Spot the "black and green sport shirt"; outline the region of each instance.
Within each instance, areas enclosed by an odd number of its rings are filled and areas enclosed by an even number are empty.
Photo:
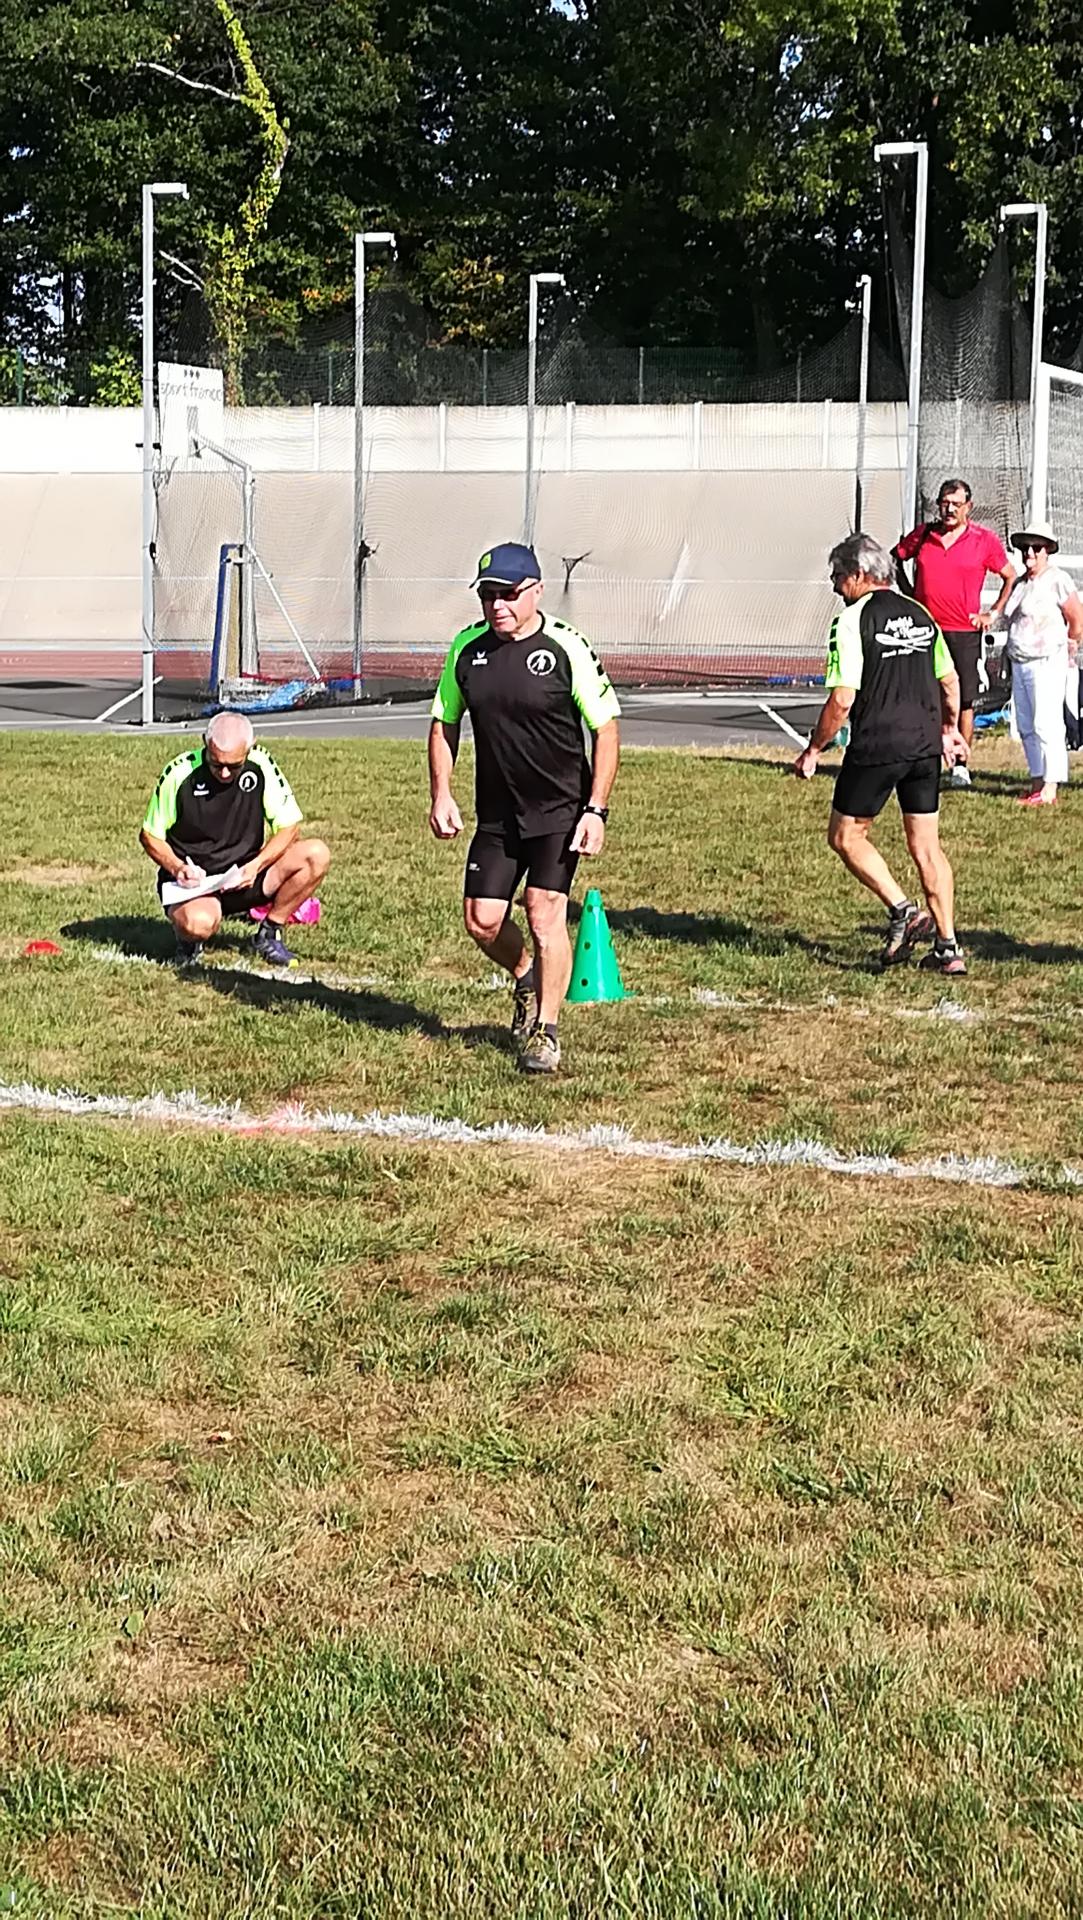
[[[259,853],[269,835],[302,821],[302,812],[285,777],[265,748],[252,746],[240,771],[228,783],[216,781],[206,761],[202,744],[172,761],[163,771],[149,803],[142,830],[167,843],[179,858],[196,863],[209,873],[227,872],[233,865],[245,865]]]
[[[621,713],[608,675],[584,636],[564,621],[545,615],[537,632],[521,638],[498,635],[483,621],[461,629],[449,650],[431,711],[433,718],[451,725],[469,713],[475,741],[477,824],[484,831],[513,831],[526,839],[570,830],[590,793],[591,771],[584,749],[583,724],[593,733]]]

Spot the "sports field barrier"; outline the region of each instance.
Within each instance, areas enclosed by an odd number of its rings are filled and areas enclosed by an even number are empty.
[[[826,551],[852,524],[860,410],[851,402],[780,405],[566,406],[539,409],[537,542],[549,584],[548,605],[592,635],[619,680],[659,684],[747,678],[769,680],[817,672],[833,602],[824,569]],[[367,543],[364,670],[375,687],[429,685],[449,636],[472,610],[467,584],[476,555],[496,538],[517,536],[523,515],[523,409],[434,407],[366,409]],[[139,640],[139,417],[132,409],[38,409],[0,414],[0,642]],[[256,470],[256,544],[283,605],[329,680],[349,675],[352,615],[353,410],[316,406],[226,410],[226,445]],[[155,636],[165,677],[195,684],[209,675],[220,548],[241,538],[239,487],[211,457],[167,465],[159,477]],[[876,402],[867,409],[864,450],[866,528],[889,543],[899,532],[900,471],[905,453],[905,408]],[[1004,412],[946,404],[939,435],[974,481],[980,518],[985,461],[1005,443]],[[260,614],[261,670],[288,680],[298,667],[296,642],[269,597]]]

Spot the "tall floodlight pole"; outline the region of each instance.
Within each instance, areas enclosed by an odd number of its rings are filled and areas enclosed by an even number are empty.
[[[354,562],[352,640],[353,699],[360,700],[363,684],[362,667],[364,636],[364,598],[366,567],[364,540],[364,494],[365,490],[363,422],[364,414],[364,341],[366,279],[366,247],[383,246],[394,249],[396,242],[395,233],[385,231],[360,233],[355,236],[355,328],[353,548]]]
[[[855,492],[855,531],[861,531],[863,524],[867,418],[872,283],[870,274],[863,274],[858,281],[860,300],[861,326]]]
[[[538,314],[538,288],[542,285],[565,285],[565,277],[556,271],[530,275],[529,282],[527,357],[526,462],[523,536],[525,544],[532,545],[536,512],[536,491],[534,467]]]
[[[154,534],[155,530],[154,475],[155,424],[154,337],[154,204],[157,197],[189,198],[187,185],[176,182],[159,182],[142,185],[142,410],[143,432],[142,457],[142,553],[141,724],[154,724]]]
[[[917,507],[919,437],[921,392],[923,321],[928,193],[928,149],[926,141],[879,143],[873,150],[876,160],[912,155],[916,157],[917,169],[909,370],[907,456],[903,506],[905,531],[915,524]]]
[[[1035,514],[1034,503],[1039,490],[1036,472],[1036,456],[1038,448],[1037,416],[1039,377],[1043,348],[1048,222],[1048,211],[1046,203],[1010,203],[1000,207],[1000,218],[1003,223],[1011,218],[1036,217],[1036,229],[1030,381],[1029,397],[1032,449],[1030,488],[1030,513]]]

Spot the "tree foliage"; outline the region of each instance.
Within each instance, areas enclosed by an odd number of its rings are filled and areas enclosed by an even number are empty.
[[[354,231],[390,225],[399,235],[402,267],[429,316],[431,339],[500,346],[522,340],[527,273],[558,267],[602,334],[626,344],[676,343],[737,349],[759,369],[833,331],[862,270],[884,284],[880,190],[871,150],[875,139],[927,138],[931,149],[931,274],[949,292],[971,283],[988,252],[1003,199],[1045,198],[1052,218],[1047,351],[1074,352],[1082,332],[1083,57],[1072,0],[962,0],[953,12],[918,0],[364,0],[0,0],[0,287],[7,358],[17,346],[42,367],[63,361],[83,397],[124,392],[137,363],[140,187],[153,178],[186,179],[191,201],[160,206],[162,269],[163,339],[184,346],[185,280],[199,277],[236,389],[245,340],[293,339],[316,318],[349,320]],[[1026,276],[1029,240],[1019,236],[1019,264]]]

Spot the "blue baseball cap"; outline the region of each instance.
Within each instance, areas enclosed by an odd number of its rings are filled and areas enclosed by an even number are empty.
[[[507,586],[515,586],[524,581],[541,579],[541,570],[536,554],[531,547],[517,543],[502,543],[483,553],[478,562],[477,576],[471,584],[476,587],[483,583]]]

